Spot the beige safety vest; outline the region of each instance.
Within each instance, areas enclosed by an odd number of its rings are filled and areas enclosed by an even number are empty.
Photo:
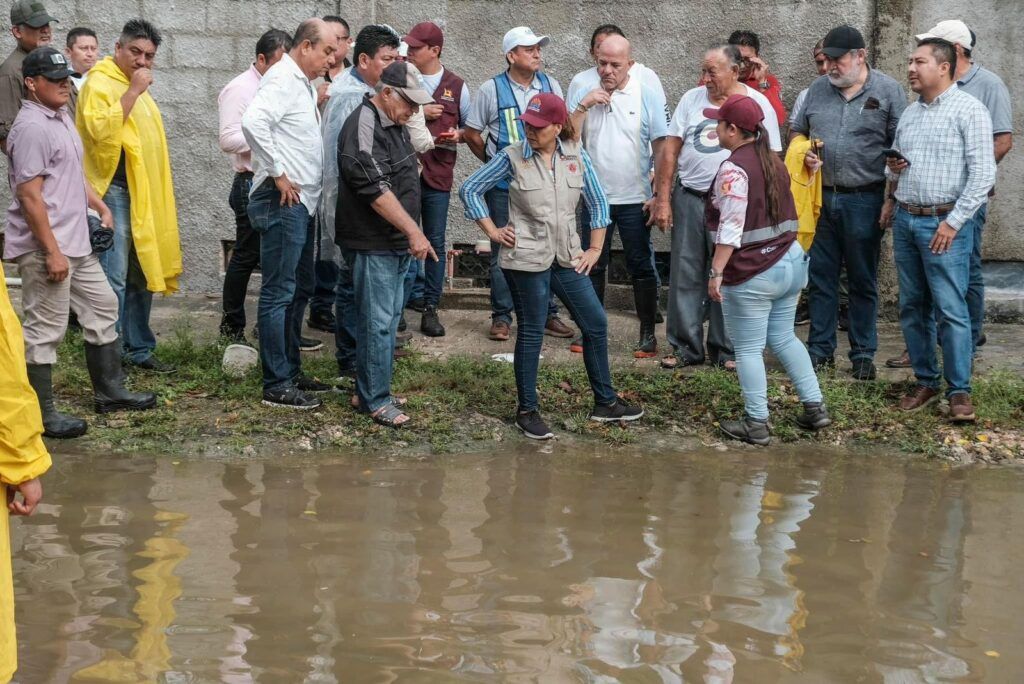
[[[560,141],[561,149],[555,153],[553,169],[546,168],[542,156],[536,152],[528,159],[523,158],[523,144],[511,145],[504,150],[510,158],[514,176],[509,182],[510,222],[515,229],[516,243],[512,249],[502,247],[500,255],[501,268],[531,272],[547,270],[556,258],[561,267],[570,268],[583,253],[576,227],[576,209],[584,184],[583,168],[578,144],[571,141]]]

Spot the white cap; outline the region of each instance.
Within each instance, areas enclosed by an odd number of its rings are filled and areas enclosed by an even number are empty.
[[[507,32],[503,39],[503,53],[506,54],[511,51],[520,46],[529,47],[536,45],[545,46],[550,42],[548,36],[537,36],[530,27],[523,26],[512,28]]]
[[[916,39],[920,41],[931,38],[938,38],[954,44],[959,44],[966,50],[974,49],[970,31],[966,24],[959,20],[946,20],[940,22],[925,33],[916,35]]]

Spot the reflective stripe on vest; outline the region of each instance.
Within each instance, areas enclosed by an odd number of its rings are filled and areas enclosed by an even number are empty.
[[[777,225],[743,232],[741,240],[741,246],[745,246],[750,244],[774,239],[788,232],[797,232],[799,225],[798,220],[787,220]],[[717,231],[712,232],[713,239],[717,244]]]
[[[522,141],[525,137],[525,130],[522,123],[518,118],[522,113],[515,95],[512,84],[506,71],[494,77],[497,100],[498,114],[498,136],[496,142],[496,150],[501,150],[508,146]],[[537,76],[541,86],[541,92],[546,93],[552,92],[549,78],[542,72],[538,72]]]

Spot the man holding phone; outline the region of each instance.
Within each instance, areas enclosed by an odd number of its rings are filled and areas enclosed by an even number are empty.
[[[899,119],[908,101],[904,89],[894,79],[868,66],[863,35],[852,26],[841,26],[829,31],[823,42],[826,73],[812,83],[797,117],[792,123],[790,135],[801,134],[824,142],[820,153],[808,152],[806,165],[823,173],[823,204],[810,253],[808,300],[810,316],[808,346],[815,369],[834,365],[837,316],[839,305],[839,274],[845,264],[849,282],[849,331],[851,373],[858,381],[875,379],[874,356],[877,350],[877,275],[882,232],[879,222],[884,196],[885,149],[891,147]]]
[[[418,155],[422,170],[420,179],[421,189],[421,222],[423,231],[437,255],[437,260],[427,259],[422,265],[424,281],[424,308],[421,321],[421,333],[431,337],[445,336],[445,330],[439,320],[437,310],[443,288],[446,264],[446,228],[454,168],[457,156],[456,147],[462,140],[462,130],[469,117],[471,108],[471,96],[464,79],[443,66],[440,59],[445,39],[440,28],[432,22],[422,22],[413,27],[403,40],[409,45],[408,60],[419,69],[426,91],[433,94],[434,103],[422,106],[427,128],[434,138],[435,148]],[[415,264],[412,271],[419,272]]]

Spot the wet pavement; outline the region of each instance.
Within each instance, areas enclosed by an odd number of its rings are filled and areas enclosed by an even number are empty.
[[[882,454],[853,456],[823,451],[695,452],[684,455],[521,446],[518,451],[418,460],[318,456],[244,461],[181,460],[134,456],[59,456],[46,480],[46,501],[35,516],[12,524],[21,666],[17,682],[631,682],[847,682],[1018,681],[1024,666],[1024,591],[1019,580],[1024,541],[1013,515],[1024,508],[1024,472],[1017,469],[957,469]]]

